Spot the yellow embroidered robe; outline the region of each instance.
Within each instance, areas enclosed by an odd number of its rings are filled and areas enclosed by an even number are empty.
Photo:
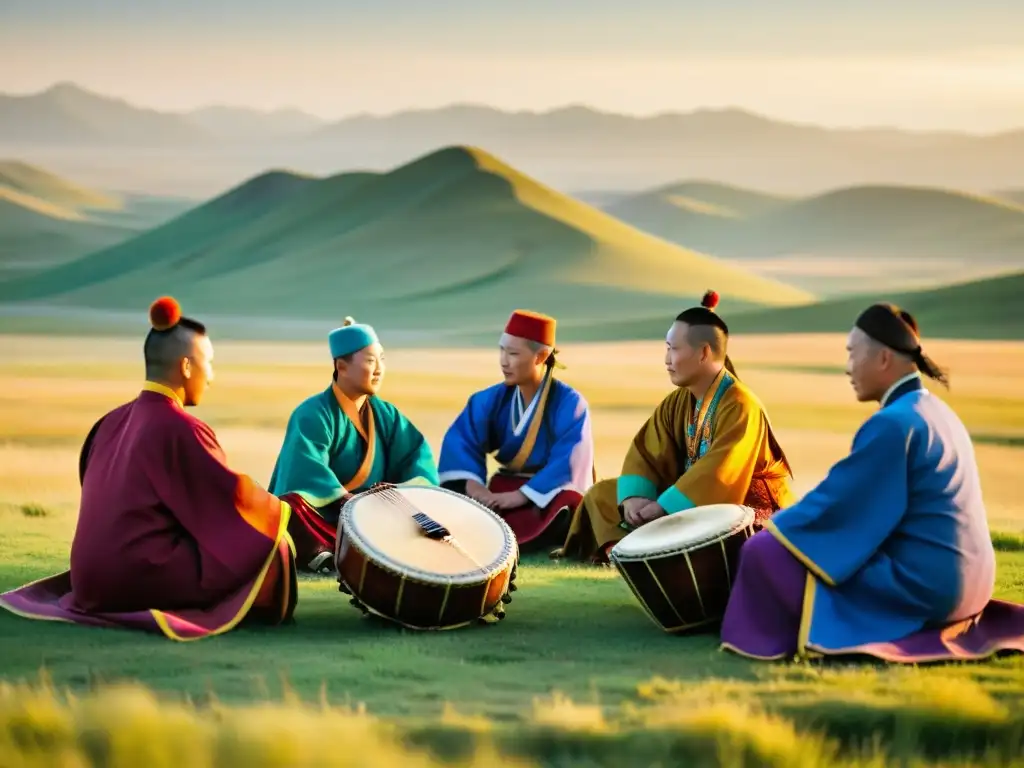
[[[687,388],[680,388],[667,395],[634,437],[624,461],[621,476],[604,480],[593,485],[575,512],[565,544],[552,555],[603,559],[603,551],[626,535],[620,506],[627,498],[638,497],[657,501],[671,515],[694,507],[720,503],[743,504],[755,508],[759,520],[796,501],[789,483],[791,468],[773,432],[765,410],[752,391],[723,369],[703,398],[697,400]]]

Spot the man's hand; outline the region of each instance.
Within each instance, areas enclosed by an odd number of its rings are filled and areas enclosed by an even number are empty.
[[[665,510],[659,505],[657,501],[637,497],[633,497],[624,501],[623,505],[624,511],[624,517],[627,523],[635,527],[643,526],[642,525],[667,514]]]
[[[663,509],[657,501],[652,501],[637,512],[642,524],[646,524],[667,514],[666,510]]]
[[[483,485],[474,480],[467,480],[465,488],[466,495],[478,502],[490,508],[494,509],[495,495]]]
[[[627,523],[635,527],[641,525],[642,521],[638,514],[641,509],[651,503],[651,500],[640,497],[630,497],[623,502],[624,518]]]
[[[507,510],[515,509],[524,506],[529,503],[525,495],[519,490],[509,492],[496,494],[493,495],[494,509]]]

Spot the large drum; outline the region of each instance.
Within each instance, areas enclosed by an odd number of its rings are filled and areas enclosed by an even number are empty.
[[[411,629],[452,629],[483,620],[504,618],[504,604],[511,600],[519,554],[517,542],[511,528],[496,513],[468,497],[440,487],[380,485],[354,497],[343,506],[339,519],[335,560],[341,590],[349,592],[358,607]]]
[[[755,511],[749,507],[731,504],[717,504],[694,508],[654,520],[631,532],[612,548],[608,556],[652,620],[667,632],[676,633],[709,628],[720,622],[724,614],[736,572],[739,549],[754,532]]]

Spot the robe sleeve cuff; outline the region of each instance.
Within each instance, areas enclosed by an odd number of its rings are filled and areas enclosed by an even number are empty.
[[[307,491],[292,491],[313,508],[319,509],[339,500],[348,493],[344,486],[340,486],[337,490],[329,493],[323,496],[317,496]],[[274,495],[279,497],[285,495],[290,491],[282,491]]]
[[[415,476],[399,484],[402,486],[434,486],[433,482],[427,478],[420,476]]]
[[[527,485],[523,485],[519,489],[527,499],[539,509],[544,510],[562,491],[569,490],[576,490],[576,487],[572,483],[559,486],[543,494]]]
[[[450,470],[439,473],[439,483],[443,484],[447,482],[461,480],[472,480],[482,485],[487,486],[487,481],[478,474],[472,471],[456,470]]]
[[[674,486],[671,486],[659,496],[657,500],[659,505],[669,514],[673,514],[693,508],[696,506],[686,495],[682,493]]]
[[[633,497],[639,497],[651,500],[657,499],[657,488],[653,482],[643,476],[633,475],[621,475],[617,481],[617,503],[621,504],[627,499]]]

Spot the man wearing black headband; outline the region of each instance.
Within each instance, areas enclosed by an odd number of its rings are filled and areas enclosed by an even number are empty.
[[[948,386],[946,375],[923,351],[917,323],[909,313],[890,304],[875,304],[859,315],[848,337],[848,374],[859,401],[878,401],[881,407],[858,430],[849,455],[833,467],[823,482],[794,505],[777,513],[741,550],[739,569],[722,627],[723,647],[744,655],[765,659],[818,655],[869,654],[886,660],[912,663],[945,659],[977,659],[1008,648],[1024,651],[1024,607],[992,599],[996,565],[973,447],[966,427],[946,403],[923,387],[922,374]]]

